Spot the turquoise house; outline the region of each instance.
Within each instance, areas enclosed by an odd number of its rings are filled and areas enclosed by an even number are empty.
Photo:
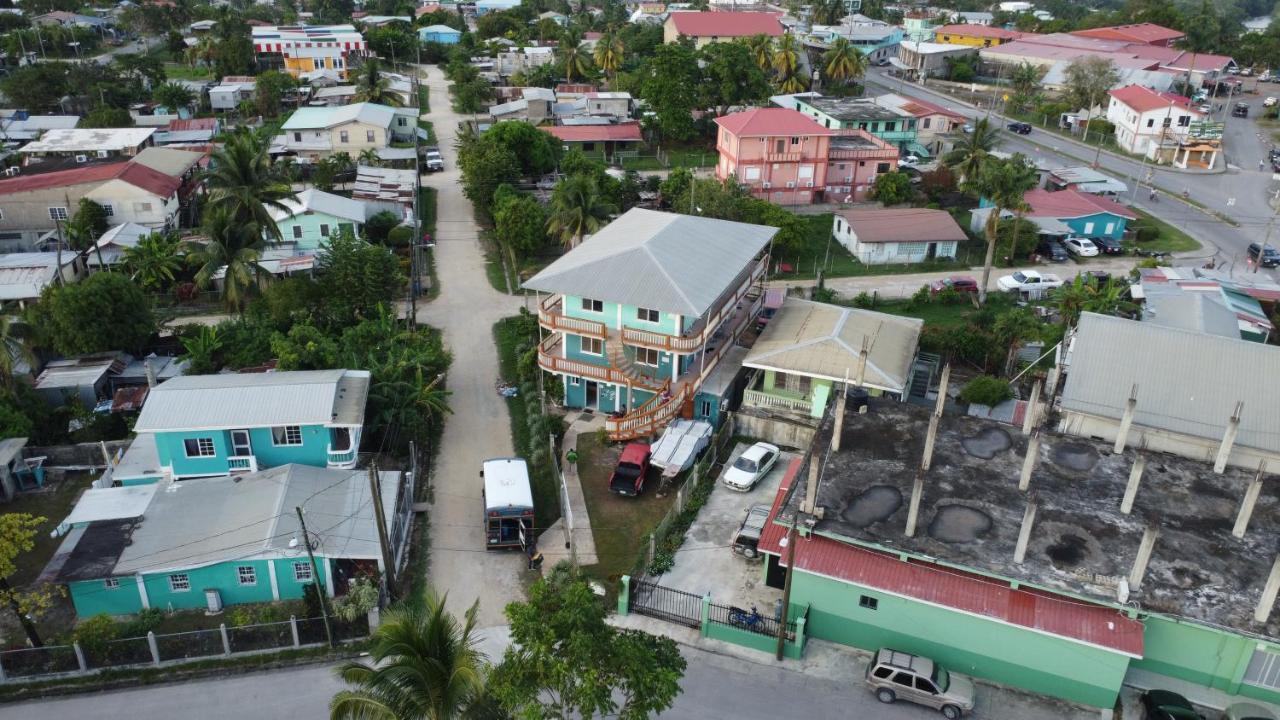
[[[386,211],[391,212],[399,217],[404,213],[397,204],[389,203],[380,203],[357,200],[310,188],[299,193],[295,198],[283,201],[288,210],[277,208],[272,211],[272,216],[280,230],[282,241],[292,245],[298,252],[313,251],[329,238],[347,231],[358,237],[368,219],[379,212]]]
[[[457,44],[460,40],[462,32],[447,25],[432,25],[419,28],[418,33],[421,42],[434,42],[444,44]]]
[[[1040,228],[1041,234],[1054,236],[1077,235],[1091,238],[1104,237],[1121,241],[1126,231],[1128,222],[1138,218],[1134,212],[1120,203],[1100,195],[1071,189],[1056,191],[1037,189],[1028,192],[1023,196],[1028,208],[1021,213],[1024,218],[1033,222]],[[971,228],[980,232],[991,206],[991,202],[984,197],[980,203],[980,208],[972,213]]]
[[[875,98],[845,98],[795,95],[794,99],[797,110],[811,117],[822,126],[831,129],[860,129],[897,147],[902,154],[914,154],[921,157],[928,157],[930,153],[918,140],[917,117],[900,107],[878,104]]]
[[[732,382],[706,383],[723,363],[741,360],[732,350],[739,335],[760,311],[761,285],[768,262],[768,248],[777,228],[633,208],[525,283],[525,287],[550,294],[540,299],[539,323],[551,333],[539,348],[539,366],[563,379],[565,406],[610,412],[605,426],[613,438],[623,440],[656,434],[676,416],[717,421]]]
[[[145,608],[176,610],[302,598],[306,584],[319,583],[330,597],[343,595],[352,579],[384,571],[368,476],[365,470],[319,468],[293,464],[258,472],[157,488],[143,510],[101,494],[137,492],[137,488],[111,488],[81,502],[73,513],[70,531],[45,572],[67,586],[78,616],[134,614]],[[401,487],[400,472],[381,472],[382,509],[389,520],[394,557],[403,557],[409,516],[395,512]],[[314,565],[306,552],[295,507],[302,507],[315,553]],[[77,523],[76,516],[99,518]]]
[[[152,388],[135,425],[136,439],[112,470],[115,483],[124,486],[154,482],[166,478],[175,480],[250,472],[295,463],[309,466],[347,469],[355,467],[370,379],[369,371],[347,370],[308,371],[180,376]]]

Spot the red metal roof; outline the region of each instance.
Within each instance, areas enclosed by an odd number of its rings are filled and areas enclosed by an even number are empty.
[[[218,122],[216,118],[190,118],[188,119],[179,119],[171,120],[168,125],[168,131],[173,132],[180,131],[205,130],[216,131]]]
[[[730,114],[715,119],[716,124],[737,137],[780,136],[794,136],[798,135],[817,136],[824,136],[836,134],[832,130],[823,127],[810,117],[796,110],[777,107],[753,109]]]
[[[944,115],[958,119],[967,119],[967,117],[956,111],[951,110],[945,107],[929,101],[914,97],[906,96],[900,96],[908,101],[899,108],[918,118],[929,115]]]
[[[1114,201],[1096,194],[1086,193],[1071,189],[1052,192],[1042,189],[1026,192],[1024,199],[1031,208],[1030,216],[1037,217],[1072,218],[1101,213],[1107,213],[1133,220],[1137,218],[1136,214],[1124,206]]]
[[[797,537],[794,558],[797,570],[863,586],[914,600],[1051,635],[1139,658],[1143,655],[1144,624],[1115,609],[1025,587],[1014,589],[1006,582],[913,558],[905,561],[893,555],[812,534],[806,538]],[[759,545],[761,551],[777,556],[785,568],[787,553],[780,544],[788,529],[774,521],[803,462],[799,458],[791,462],[775,499]]]
[[[777,14],[761,12],[673,12],[669,17],[677,32],[682,35],[697,37],[744,37],[760,34],[771,36],[781,36],[784,31]]]
[[[565,142],[642,141],[642,137],[639,126],[636,122],[627,124],[603,125],[564,126],[541,127],[541,129],[551,134],[558,139]]]
[[[1189,108],[1190,99],[1174,93],[1162,93],[1143,86],[1134,84],[1117,89],[1108,92],[1114,98],[1137,112],[1145,112],[1173,107],[1180,107],[1195,115],[1199,115],[1199,111]]]
[[[1152,23],[1138,23],[1080,30],[1072,33],[1079,36],[1113,40],[1124,40],[1148,44],[1167,43],[1185,37],[1184,33]]]
[[[0,195],[37,191],[50,188],[91,183],[101,183],[117,179],[162,197],[167,197],[175,193],[181,184],[180,180],[135,162],[123,162],[88,165],[64,170],[0,179]]]
[[[969,24],[950,24],[935,28],[934,32],[938,42],[946,42],[944,35],[958,35],[970,37],[993,38],[1004,40],[1014,40],[1035,34],[1009,30],[999,27]]]

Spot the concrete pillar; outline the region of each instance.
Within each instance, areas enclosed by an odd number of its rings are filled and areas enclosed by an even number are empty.
[[[1121,512],[1125,515],[1130,513],[1138,490],[1145,467],[1146,459],[1144,455],[1138,454],[1131,469],[1125,491],[1121,506]]]
[[[942,415],[946,397],[946,390],[949,380],[949,372],[950,368],[949,364],[944,367],[940,381],[938,394],[926,437],[924,450],[921,465],[924,472],[930,468],[938,426]]]
[[[905,535],[909,537],[914,537],[916,530],[918,517],[918,513],[923,491],[924,473],[926,469],[922,467],[917,473],[914,480],[909,506]]]
[[[835,411],[834,426],[831,447],[832,451],[837,452],[839,451],[847,400],[847,396],[849,389],[848,379],[846,374],[846,380],[840,387],[836,400]]]
[[[1129,578],[1129,586],[1134,592],[1138,589],[1144,576],[1160,532],[1158,528],[1153,526],[1148,526],[1144,531],[1137,554]]]
[[[1278,591],[1280,591],[1280,556],[1277,556],[1273,564],[1254,614],[1255,622],[1265,623],[1269,617],[1274,607]]]
[[[1232,531],[1233,535],[1238,538],[1243,538],[1262,487],[1262,480],[1265,473],[1266,463],[1265,459],[1260,461],[1258,470],[1254,479],[1247,488]]]
[[[1215,458],[1214,472],[1220,474],[1224,472],[1228,458],[1238,431],[1243,405],[1241,401],[1236,404],[1234,412],[1228,422],[1220,445]]]
[[[1020,474],[1018,487],[1020,491],[1027,491],[1032,473],[1038,458],[1041,441],[1039,432],[1037,432],[1028,439],[1028,444]]]
[[[88,668],[85,656],[82,648],[78,642],[73,642],[73,649],[76,657],[80,672],[87,672]]]
[[[804,501],[801,510],[804,513],[812,515],[815,511],[817,488],[820,475],[818,458],[815,452],[810,457],[808,477],[806,483]]]
[[[1022,434],[1027,435],[1031,434],[1032,428],[1035,427],[1038,413],[1039,402],[1042,386],[1042,380],[1036,380],[1033,386],[1022,428]]]
[[[224,651],[224,655],[231,655],[231,650],[228,633],[225,623],[221,623],[219,626],[220,633]]]
[[[859,354],[859,360],[858,371],[855,377],[855,384],[859,387],[863,387],[865,378],[865,373],[868,360],[870,345],[870,338],[864,335]]]
[[[1130,395],[1127,401],[1123,412],[1119,429],[1113,449],[1113,453],[1119,454],[1124,451],[1128,435],[1136,408],[1136,402],[1138,385],[1134,384],[1131,389]]]
[[[1022,564],[1024,560],[1026,551],[1029,541],[1037,509],[1037,504],[1033,499],[1029,499],[1026,506],[1015,549],[1014,560],[1015,564]]]
[[[291,615],[290,622],[293,645],[294,649],[300,647],[300,640],[296,617]],[[624,588],[625,590],[625,583]]]
[[[700,635],[704,638],[709,637],[711,595],[708,593],[703,596],[701,603],[700,624]]]
[[[159,666],[161,662],[161,660],[155,635],[153,631],[148,631],[147,635],[147,639],[154,665]]]

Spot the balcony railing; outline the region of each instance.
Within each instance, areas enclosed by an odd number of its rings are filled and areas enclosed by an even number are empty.
[[[624,343],[632,345],[680,353],[692,353],[701,348],[710,333],[715,331],[728,314],[736,312],[738,303],[763,276],[768,263],[766,259],[756,264],[748,276],[730,296],[720,303],[715,313],[703,324],[700,320],[685,335],[675,336],[632,328],[623,328],[621,332]]]
[[[345,468],[354,467],[357,456],[357,450],[354,446],[346,450],[335,451],[330,444],[327,448],[327,463],[329,467]]]
[[[570,317],[563,313],[563,296],[554,295],[546,298],[539,304],[538,317],[540,325],[546,329],[555,332],[567,332],[578,335],[603,339],[607,338],[607,326],[602,322]]]
[[[797,399],[776,395],[760,390],[744,390],[743,405],[747,406],[807,415],[811,412],[811,404],[808,400]]]
[[[677,392],[665,400],[659,396],[655,396],[634,411],[621,418],[606,418],[605,427],[612,440],[627,440],[655,434],[664,425],[674,419],[691,396],[692,390],[690,385],[682,385]]]
[[[258,471],[258,466],[255,455],[247,455],[245,456],[229,456],[227,460],[229,472],[234,473],[254,473]]]
[[[559,354],[560,335],[551,335],[540,344],[538,355],[539,366],[543,369],[555,373],[569,375],[622,386],[630,385],[652,392],[658,392],[664,387],[655,380],[639,375],[629,375],[611,366],[594,364],[562,357]]]

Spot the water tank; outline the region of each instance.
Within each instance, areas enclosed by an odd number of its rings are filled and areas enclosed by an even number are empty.
[[[223,610],[223,603],[221,599],[219,590],[215,589],[206,589],[205,592],[207,607],[207,614],[212,615],[220,614]]]
[[[851,387],[847,392],[846,412],[851,412],[860,414],[866,412],[869,405],[869,393],[865,388],[857,387]]]

